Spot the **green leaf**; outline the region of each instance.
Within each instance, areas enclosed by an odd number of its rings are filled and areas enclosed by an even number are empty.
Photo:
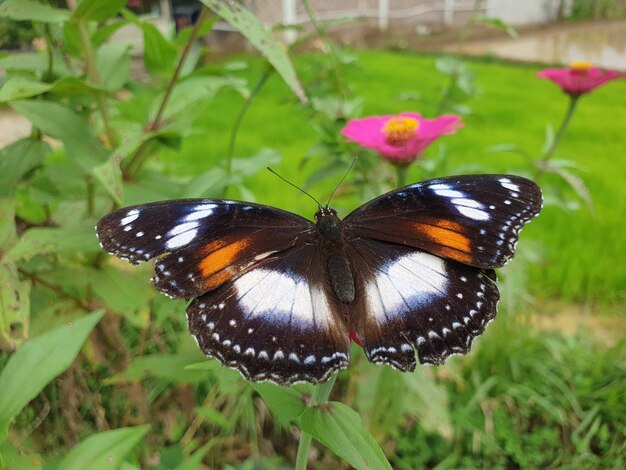
[[[295,94],[302,102],[306,103],[307,99],[285,48],[270,32],[265,29],[257,17],[250,11],[235,1],[211,0],[202,0],[203,3],[239,31],[259,52],[263,54]]]
[[[53,85],[49,83],[40,82],[26,76],[20,76],[18,75],[7,80],[0,90],[0,102],[4,102],[9,101],[26,98],[33,96],[39,95],[49,90]]]
[[[63,141],[69,158],[85,170],[88,171],[101,164],[106,160],[106,153],[101,144],[91,131],[91,127],[85,118],[77,114],[67,107],[54,102],[42,100],[21,100],[12,102],[11,106],[14,110],[28,118],[34,126],[40,129],[46,134]]]
[[[273,413],[281,420],[286,422],[293,421],[299,417],[303,413],[306,408],[302,395],[298,391],[293,388],[280,387],[271,383],[264,382],[262,383],[256,383],[252,384],[253,388],[260,394],[264,401]]]
[[[19,277],[17,267],[9,263],[0,264],[0,299],[0,337],[10,344],[18,342],[13,339],[12,331],[19,326],[21,331],[28,332],[30,312],[30,283],[27,281],[21,281]]]
[[[0,443],[6,439],[9,423],[22,409],[25,405],[39,394],[46,385],[70,366],[90,333],[103,316],[103,312],[99,312],[88,315],[77,321],[51,331],[40,336],[26,340],[18,351],[13,354],[0,374],[0,432]]]
[[[0,197],[13,195],[22,178],[41,163],[46,156],[50,153],[50,148],[48,144],[39,140],[34,140],[29,138],[25,138],[12,143],[0,150]]]
[[[112,197],[117,204],[122,205],[123,201],[123,191],[122,172],[120,166],[121,157],[117,152],[113,152],[105,163],[92,169],[92,173]]]
[[[222,428],[227,431],[229,431],[233,428],[234,422],[231,421],[216,409],[212,408],[196,408],[195,411],[196,415],[202,418],[207,422],[213,425],[218,426]]]
[[[129,81],[131,69],[131,57],[129,53],[130,45],[122,43],[109,43],[102,46],[97,50],[96,57],[96,65],[98,72],[101,86],[106,90],[111,91],[120,89]]]
[[[102,22],[118,14],[125,5],[127,0],[82,0],[72,15],[72,20],[77,21],[91,21]]]
[[[30,454],[24,455],[23,451],[21,451],[14,447],[9,442],[0,443],[0,462],[2,465],[3,469],[18,470],[38,470],[42,468],[44,463],[40,455],[36,454]]]
[[[176,48],[164,38],[160,31],[152,23],[142,22],[139,25],[143,32],[144,44],[144,65],[150,74],[156,76],[163,75],[161,76],[171,75],[174,70],[177,54]]]
[[[173,383],[198,383],[207,379],[207,374],[201,370],[187,368],[188,365],[194,363],[202,359],[202,354],[196,349],[189,352],[182,352],[175,354],[153,354],[134,358],[130,365],[126,370],[107,379],[105,383],[110,384],[131,381],[137,381],[152,377]]]
[[[17,238],[17,232],[15,222],[15,213],[16,199],[13,197],[0,197],[0,246],[2,250],[6,250],[16,242]]]
[[[478,16],[473,18],[474,21],[500,29],[508,34],[511,38],[517,38],[518,34],[516,30],[510,25],[506,23],[500,19],[495,17]]]
[[[0,69],[24,71],[46,72],[49,66],[47,54],[35,52],[28,52],[26,53],[14,53],[0,59]],[[59,76],[67,76],[73,74],[64,62],[56,59],[53,64],[53,72]]]
[[[92,225],[88,223],[81,226],[68,227],[64,228],[32,228],[26,231],[15,245],[7,252],[5,256],[7,260],[15,262],[28,260],[37,255],[42,254],[56,253],[95,252],[99,252],[100,248]]]
[[[345,460],[351,465],[358,469],[388,469],[392,468],[375,440],[363,427],[360,416],[353,410],[340,402],[331,402],[327,404],[306,408],[300,419],[300,428],[305,432],[311,435],[327,447],[334,453]]]
[[[85,469],[96,470],[109,470],[123,467],[124,460],[133,448],[139,444],[150,429],[150,425],[144,425],[133,427],[123,428],[102,432],[89,436],[72,449],[61,462],[58,468],[65,470],[81,470]]]
[[[65,9],[54,8],[48,5],[35,0],[5,0],[0,6],[0,17],[7,17],[13,20],[20,21],[28,21],[28,20],[47,23],[60,23],[70,18],[71,12]]]

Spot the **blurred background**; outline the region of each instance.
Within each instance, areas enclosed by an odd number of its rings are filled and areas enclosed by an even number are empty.
[[[465,127],[433,144],[406,169],[407,182],[454,174],[507,172],[536,179],[545,194],[544,212],[523,231],[515,259],[498,272],[501,297],[499,315],[466,355],[407,375],[367,361],[361,349],[353,344],[351,368],[340,373],[329,398],[357,412],[351,423],[367,449],[393,468],[623,468],[626,464],[626,238],[623,233],[626,202],[626,0],[366,0],[322,1],[276,0],[231,2],[146,0],[76,1],[2,0],[0,4],[0,460],[5,468],[96,468],[98,461],[112,468],[290,468],[298,464],[303,433],[316,437],[305,458],[311,468],[361,468],[357,457],[333,447],[330,428],[316,435],[301,415],[315,388],[302,384],[289,389],[251,385],[233,371],[203,357],[186,330],[185,302],[168,299],[151,289],[149,265],[132,266],[102,253],[92,230],[98,219],[115,208],[152,201],[188,197],[234,198],[271,205],[312,218],[316,205],[264,170],[268,164],[321,200],[328,197],[356,154],[360,160],[332,202],[342,217],[364,202],[398,185],[398,169],[379,155],[347,141],[340,133],[350,119],[412,111],[431,118],[447,113],[461,116]],[[575,98],[537,73],[550,68],[581,74],[595,68],[617,72],[610,81]]]

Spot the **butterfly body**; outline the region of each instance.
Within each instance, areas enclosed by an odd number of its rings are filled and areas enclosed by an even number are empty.
[[[249,380],[268,380],[285,385],[300,381],[322,382],[334,371],[348,366],[350,339],[358,341],[370,362],[390,365],[405,372],[416,367],[416,354],[421,364],[441,364],[450,355],[467,353],[472,342],[495,316],[499,297],[494,268],[500,267],[513,255],[521,227],[540,212],[542,200],[540,189],[531,181],[512,175],[467,175],[424,181],[387,193],[367,203],[340,220],[334,210],[323,206],[316,214],[315,222],[276,208],[244,202],[213,199],[176,200],[145,204],[115,211],[99,221],[96,230],[104,249],[134,263],[156,258],[153,282],[158,290],[174,298],[194,299],[186,310],[190,330],[203,352],[240,371]]]
[[[315,215],[316,225],[319,235],[319,240],[326,262],[328,275],[330,279],[334,293],[342,303],[348,304],[354,301],[355,295],[355,288],[354,281],[349,261],[346,254],[346,242],[344,238],[344,233],[341,220],[337,216],[336,211],[327,207],[321,207]]]

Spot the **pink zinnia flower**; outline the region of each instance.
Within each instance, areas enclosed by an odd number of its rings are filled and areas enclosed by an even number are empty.
[[[570,68],[558,69],[547,69],[538,73],[538,78],[547,78],[559,86],[566,93],[572,96],[579,96],[583,94],[588,93],[594,89],[618,77],[619,72],[611,70],[604,70],[596,67],[592,67],[590,63],[582,61],[571,63]]]
[[[342,134],[360,145],[374,150],[390,162],[399,165],[406,165],[418,158],[422,151],[438,138],[443,135],[455,133],[458,128],[462,127],[461,118],[455,115],[445,115],[432,119],[423,118],[419,113],[403,112],[398,115],[376,116],[350,120],[341,131]]]

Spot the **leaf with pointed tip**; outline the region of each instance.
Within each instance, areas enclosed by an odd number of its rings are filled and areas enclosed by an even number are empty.
[[[16,353],[12,355],[0,375],[0,429],[0,442],[6,439],[9,423],[22,409],[29,402],[39,394],[47,384],[69,367],[74,360],[88,336],[102,317],[104,312],[98,312],[86,316],[74,322],[46,333],[40,336],[26,340]]]
[[[239,31],[259,52],[265,56],[270,63],[300,100],[306,103],[307,99],[301,85],[291,61],[284,46],[267,30],[263,26],[259,20],[252,12],[233,0],[200,0],[217,14]]]
[[[70,451],[62,461],[58,468],[66,470],[80,470],[84,469],[97,470],[105,470],[121,468],[125,458],[135,446],[139,444],[150,429],[150,425],[143,425],[134,427],[121,428],[90,435]]]
[[[330,449],[334,453],[345,460],[355,468],[368,470],[377,469],[391,470],[391,466],[373,437],[366,431],[357,412],[343,404],[339,402],[331,402],[327,404],[307,408],[300,418],[300,428]]]

